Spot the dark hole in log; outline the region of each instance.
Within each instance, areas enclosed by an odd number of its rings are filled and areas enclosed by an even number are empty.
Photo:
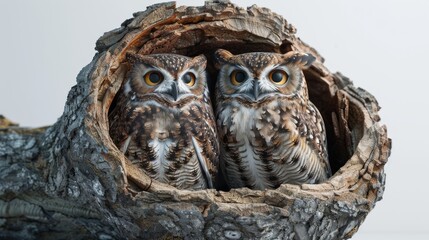
[[[289,52],[293,50],[291,44],[288,42],[287,41],[283,42],[280,46],[280,51],[281,53],[285,53]]]
[[[140,47],[136,48],[140,54],[174,53],[193,57],[203,53],[206,57],[208,62],[206,70],[208,74],[208,83],[213,105],[216,105],[214,96],[217,73],[213,56],[215,51],[220,48],[228,50],[235,54],[250,52],[269,52],[286,53],[293,49],[290,43],[285,40],[280,46],[263,42],[253,41],[257,36],[252,36],[248,33],[237,34],[237,32],[232,33],[224,32],[221,29],[200,29],[186,30],[174,28],[175,31],[180,32],[179,36],[171,36],[172,33],[162,32],[169,27],[167,26],[151,33],[152,39],[141,40]],[[338,118],[342,116],[339,110],[341,105],[336,97],[331,95],[330,88],[322,79],[319,73],[310,68],[304,71],[309,91],[310,99],[320,111],[324,119],[327,133],[329,158],[333,173],[343,166],[352,155],[356,146],[363,134],[359,122],[364,118],[358,110],[350,103],[348,115],[345,125],[340,124],[339,128],[345,128],[340,133],[344,135],[337,136],[334,125],[333,114]],[[208,30],[212,32],[222,32],[222,39],[215,38],[206,34]],[[114,99],[111,106],[115,106],[116,98]],[[226,190],[223,186],[221,190]]]

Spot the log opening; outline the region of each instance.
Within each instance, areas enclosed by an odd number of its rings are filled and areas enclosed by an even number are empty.
[[[260,16],[252,17],[257,20],[250,20],[251,24],[247,22],[249,18],[242,17],[231,19],[239,22],[243,28],[239,31],[230,28],[231,18],[216,20],[205,15],[196,20],[190,21],[186,15],[176,21],[170,21],[149,30],[142,29],[140,34],[131,41],[134,42],[122,51],[142,54],[173,53],[193,57],[203,53],[208,61],[207,67],[209,88],[212,95],[212,104],[216,104],[213,94],[217,77],[213,56],[215,51],[220,48],[228,50],[235,54],[251,52],[266,52],[285,53],[297,49],[308,50],[287,39],[279,39],[280,41],[274,42],[259,35],[259,31],[250,31],[254,29],[264,29],[267,21],[260,21]],[[313,50],[308,53],[316,54],[319,65],[304,71],[308,86],[310,99],[322,113],[327,131],[329,158],[334,173],[345,164],[352,155],[363,135],[362,131],[350,131],[349,129],[363,129],[357,126],[362,120],[364,114],[351,114],[343,117],[339,107],[343,100],[335,96],[337,89],[333,89],[329,77],[321,66],[324,60]],[[112,81],[115,86],[114,90],[118,91],[125,79],[129,66],[123,57],[121,67],[114,71]],[[333,127],[339,121],[335,117],[347,118],[343,124]],[[111,105],[107,104],[103,109],[111,109]],[[357,111],[356,107],[352,104],[349,108]],[[110,99],[117,93],[113,91],[110,96]],[[106,102],[114,105],[116,100]],[[345,140],[353,138],[353,142]]]

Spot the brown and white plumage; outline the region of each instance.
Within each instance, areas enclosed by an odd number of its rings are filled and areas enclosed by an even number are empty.
[[[181,189],[199,189],[212,188],[214,177],[217,171],[219,150],[213,113],[208,95],[205,70],[206,60],[202,54],[193,58],[172,54],[164,54],[144,55],[128,54],[127,57],[132,65],[125,82],[119,93],[115,104],[109,114],[111,138],[128,159],[139,167],[148,175],[154,179],[167,183]]]
[[[283,183],[317,183],[326,180],[331,174],[327,151],[326,135],[323,120],[317,108],[309,101],[307,88],[302,69],[309,66],[314,60],[314,56],[293,52],[284,54],[270,53],[249,53],[234,55],[225,50],[218,50],[215,55],[219,66],[219,72],[216,90],[217,103],[216,112],[217,123],[221,144],[221,152],[220,165],[228,183],[232,188],[247,187],[254,189],[276,188]]]

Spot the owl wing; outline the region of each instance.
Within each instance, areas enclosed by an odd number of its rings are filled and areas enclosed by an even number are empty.
[[[295,111],[293,110],[282,113],[291,116],[283,118],[288,119],[281,125],[279,130],[278,139],[283,142],[284,149],[280,150],[273,150],[274,153],[273,158],[280,162],[279,171],[280,180],[287,179],[285,182],[298,183],[317,183],[326,180],[331,174],[326,145],[326,133],[322,117],[316,107],[309,101],[307,108],[303,111]]]
[[[252,144],[260,162],[263,167],[263,176],[269,182],[269,186],[274,188],[280,184],[285,183],[293,183],[297,184],[306,183],[317,183],[326,180],[331,174],[327,156],[325,130],[322,117],[313,104],[304,109],[298,107],[299,103],[286,103],[274,108],[267,107],[261,111],[263,112],[255,127],[255,137]]]
[[[193,136],[192,138],[192,144],[194,148],[196,157],[197,157],[202,174],[205,180],[208,187],[209,188],[213,188],[213,184],[212,177],[209,171],[208,166],[209,160],[204,157],[202,153],[203,153],[200,146],[197,142],[197,141]]]
[[[131,138],[131,133],[129,129],[129,125],[126,120],[131,118],[132,113],[133,114],[134,110],[129,101],[129,99],[125,98],[122,94],[117,100],[115,105],[111,109],[109,113],[109,133],[111,138],[119,149],[124,153],[126,152],[130,142]]]
[[[328,157],[327,146],[327,141],[325,125],[322,117],[320,113],[316,107],[313,103],[309,101],[307,109],[303,114],[302,118],[307,118],[306,122],[308,123],[306,134],[305,132],[305,128],[300,129],[306,137],[310,147],[314,151],[318,154],[322,168],[328,178],[332,175]]]
[[[218,169],[218,161],[219,149],[216,130],[215,129],[213,117],[213,113],[207,110],[207,106],[201,102],[197,103],[190,107],[189,110],[184,113],[182,121],[187,125],[187,129],[191,129],[192,137],[192,143],[195,149],[196,155],[200,164],[201,171],[207,180],[208,186],[214,186],[210,179],[215,179],[216,174]]]

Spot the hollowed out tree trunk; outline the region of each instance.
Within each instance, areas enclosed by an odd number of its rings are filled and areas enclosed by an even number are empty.
[[[295,36],[296,29],[280,16],[267,9],[254,6],[245,9],[224,1],[211,1],[200,7],[176,7],[174,2],[155,5],[127,20],[119,28],[105,34],[97,42],[97,53],[92,62],[79,73],[77,83],[69,93],[64,113],[53,126],[42,129],[24,129],[12,126],[6,119],[0,118],[0,183],[0,238],[19,239],[95,239],[131,239],[140,238],[169,239],[175,237],[187,239],[342,239],[349,238],[354,234],[369,212],[382,197],[385,183],[384,166],[390,153],[391,143],[384,126],[379,124],[377,100],[363,89],[355,87],[350,80],[338,73],[331,73],[323,64],[323,58],[312,48]],[[298,185],[284,184],[275,190],[255,191],[244,188],[226,192],[213,190],[195,191],[181,190],[153,181],[131,164],[112,142],[109,135],[108,112],[129,68],[124,55],[128,52],[145,54],[156,53],[176,53],[191,56],[205,54],[209,62],[209,66],[213,66],[213,53],[219,47],[238,53],[256,51],[285,52],[293,50],[312,53],[318,60],[305,72],[311,99],[322,113],[327,128],[330,160],[334,174],[327,182],[315,185],[307,184]],[[213,67],[207,67],[211,80],[216,79],[216,72]]]

